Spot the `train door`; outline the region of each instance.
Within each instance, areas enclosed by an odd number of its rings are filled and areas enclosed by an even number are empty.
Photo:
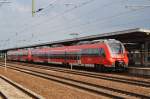
[[[105,56],[105,52],[103,48],[100,48],[100,61],[99,62],[102,66],[104,64],[104,60],[106,55]]]
[[[66,65],[67,61],[67,52],[65,50],[64,55],[64,62]]]
[[[77,63],[80,64],[81,64],[81,49],[77,54]]]
[[[28,49],[28,54],[27,52],[28,60],[29,61],[33,60],[31,59],[32,55],[31,57],[32,54],[30,49]]]

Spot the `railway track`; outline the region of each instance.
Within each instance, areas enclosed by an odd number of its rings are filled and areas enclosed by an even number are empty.
[[[20,99],[18,98],[25,99],[45,99],[41,96],[36,94],[20,85],[1,75],[0,76],[0,99],[12,99],[16,98]]]
[[[113,88],[105,87],[100,85],[92,84],[87,82],[75,80],[68,78],[58,76],[45,73],[42,72],[29,69],[24,69],[26,68],[19,67],[12,65],[8,65],[8,68],[22,72],[32,75],[46,79],[54,81],[60,83],[67,85],[68,85],[78,88],[82,90],[88,91],[93,93],[98,94],[104,95],[108,97],[115,98],[123,99],[124,98],[140,98],[149,99],[150,97],[148,96],[139,94],[132,92],[125,91]]]
[[[8,98],[4,93],[0,91],[0,99],[8,99]]]
[[[123,78],[119,77],[115,77],[102,74],[95,73],[91,72],[83,71],[73,70],[61,68],[46,66],[42,65],[30,64],[19,63],[20,65],[33,67],[42,69],[55,71],[60,72],[72,74],[85,76],[94,78],[98,79],[102,79],[107,80],[119,82],[130,84],[144,87],[150,87],[150,82],[146,81],[139,80],[135,80],[131,78],[132,79]]]

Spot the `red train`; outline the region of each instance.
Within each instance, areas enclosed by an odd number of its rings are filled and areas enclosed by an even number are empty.
[[[88,66],[93,66],[97,69],[99,70],[108,69],[124,69],[127,65],[128,67],[128,59],[127,54],[123,45],[121,42],[113,39],[107,39],[109,40],[89,41],[91,42],[82,43],[70,46],[53,47],[47,48],[29,49],[22,49],[10,51],[7,52],[7,56],[8,60],[26,61],[33,62],[40,62],[51,63],[69,65]]]

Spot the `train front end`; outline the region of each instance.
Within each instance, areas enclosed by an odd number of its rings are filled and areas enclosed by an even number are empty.
[[[106,43],[108,43],[108,47],[110,52],[109,62],[110,61],[112,67],[116,70],[122,70],[126,69],[126,68],[128,65],[128,60],[127,53],[124,46],[120,41],[115,40],[111,40]]]

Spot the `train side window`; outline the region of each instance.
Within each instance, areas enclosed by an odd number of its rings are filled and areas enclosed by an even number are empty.
[[[100,54],[99,49],[95,48],[90,48],[92,49],[83,49],[81,52],[82,55],[94,55],[98,56]]]
[[[82,49],[81,51],[81,55],[86,55],[87,53],[87,49]]]
[[[93,54],[97,56],[99,55],[99,51],[96,47],[94,50],[93,48]]]

